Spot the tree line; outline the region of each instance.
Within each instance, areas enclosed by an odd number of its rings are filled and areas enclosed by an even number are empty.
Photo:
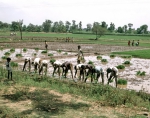
[[[46,20],[40,25],[35,25],[31,23],[28,25],[23,25],[23,19],[21,23],[17,21],[12,21],[11,24],[0,21],[0,30],[3,31],[10,31],[17,32],[15,31],[32,32],[49,32],[64,33],[69,32],[71,33],[79,31],[80,32],[84,31],[88,32],[92,32],[96,34],[97,36],[101,36],[102,35],[106,32],[115,33],[127,33],[132,34],[130,33],[137,34],[148,34],[148,25],[145,24],[136,29],[132,28],[133,26],[133,24],[132,23],[128,23],[127,25],[120,26],[116,28],[114,23],[111,22],[109,26],[105,21],[99,22],[95,22],[92,24],[90,24],[90,23],[86,25],[86,28],[82,28],[82,21],[81,21],[78,23],[77,24],[75,20],[72,20],[72,22],[66,21],[65,23],[62,21],[57,21],[53,22],[50,20]]]

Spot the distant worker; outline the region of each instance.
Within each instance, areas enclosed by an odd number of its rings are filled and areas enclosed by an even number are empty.
[[[45,47],[47,51],[48,45],[46,39],[45,41]]]
[[[139,39],[136,43],[136,46],[139,46]]]
[[[128,46],[130,46],[130,39],[128,42]]]
[[[77,60],[77,64],[80,64],[83,59],[84,62],[84,57],[83,53],[81,49],[81,47],[82,46],[78,45],[78,52],[77,57],[78,55]]]
[[[11,81],[12,79],[12,69],[10,64],[11,58],[8,57],[7,60],[6,64],[6,68],[8,72],[8,80],[11,75]]]
[[[134,46],[134,39],[132,42],[132,46]]]

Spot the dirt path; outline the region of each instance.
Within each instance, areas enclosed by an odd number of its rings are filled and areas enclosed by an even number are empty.
[[[59,100],[60,105],[62,105],[63,106],[59,106],[58,104],[54,107],[50,109],[53,110],[59,110],[59,114],[51,114],[50,118],[51,117],[66,118],[71,118],[69,117],[76,118],[98,117],[109,118],[120,118],[120,116],[130,116],[138,114],[145,114],[144,110],[142,113],[141,111],[136,108],[128,108],[124,106],[120,106],[114,107],[103,106],[103,104],[97,101],[98,102],[95,102],[86,98],[84,98],[80,96],[68,94],[69,93],[63,94],[58,92],[54,90],[43,89],[43,90],[48,91],[48,95],[50,96],[54,96],[56,97],[52,100],[49,100],[49,102],[57,103]],[[8,89],[7,88],[7,93],[3,91],[0,92],[1,95],[0,100],[0,107],[3,106],[7,106],[7,107],[12,109],[16,112],[24,113],[29,112],[28,116],[29,118],[32,116],[41,117],[45,115],[45,113],[49,114],[47,113],[49,112],[41,112],[40,110],[40,115],[36,108],[35,110],[33,107],[34,103],[35,104],[33,100],[31,99],[20,100],[15,102],[10,99],[7,99],[3,96],[13,94],[17,87],[12,87]],[[34,87],[32,87],[28,89],[32,94],[39,89]],[[19,89],[21,88],[19,87],[18,87]],[[45,101],[47,100],[45,99],[44,99]],[[63,113],[61,111],[62,109]],[[63,109],[60,108],[62,107]]]

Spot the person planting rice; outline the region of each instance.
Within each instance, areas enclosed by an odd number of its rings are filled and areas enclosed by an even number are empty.
[[[45,47],[47,51],[48,45],[46,39],[45,41]]]

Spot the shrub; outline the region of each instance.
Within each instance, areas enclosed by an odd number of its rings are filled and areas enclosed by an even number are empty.
[[[107,59],[102,59],[101,62],[107,62]]]
[[[137,71],[136,75],[145,76],[146,71],[145,73],[145,71],[141,72],[142,71]]]
[[[18,63],[12,62],[10,63],[12,67],[18,67]]]
[[[48,56],[53,56],[53,54],[51,53],[49,53]]]
[[[22,57],[22,54],[16,54],[16,57]]]
[[[54,63],[56,60],[55,59],[51,59],[50,62],[50,63]]]
[[[40,53],[47,53],[47,50],[45,50]]]
[[[127,85],[127,80],[123,79],[118,79],[117,82],[117,84],[126,85]]]
[[[92,64],[93,66],[94,63],[94,61],[93,63],[90,59],[88,63],[88,64]]]
[[[126,61],[122,64],[130,64],[130,61]]]
[[[10,55],[10,52],[5,52],[4,56],[5,55]]]
[[[5,59],[7,58],[7,56],[3,56],[0,58]]]
[[[36,51],[40,50],[38,49],[40,48],[35,48]]]
[[[116,56],[117,55],[111,54],[110,57],[112,57],[112,58]]]
[[[11,48],[10,51],[11,52],[15,52],[15,48]]]
[[[68,53],[66,52],[64,53],[62,54],[64,55],[68,55]]]
[[[56,51],[60,53],[63,51],[59,49]]]
[[[124,69],[126,67],[123,65],[122,65],[115,66],[119,69]]]
[[[122,55],[119,57],[126,58],[132,58],[132,55]]]
[[[98,55],[97,58],[98,60],[102,59],[102,56]]]
[[[23,48],[23,52],[26,52],[28,50],[25,48]]]

